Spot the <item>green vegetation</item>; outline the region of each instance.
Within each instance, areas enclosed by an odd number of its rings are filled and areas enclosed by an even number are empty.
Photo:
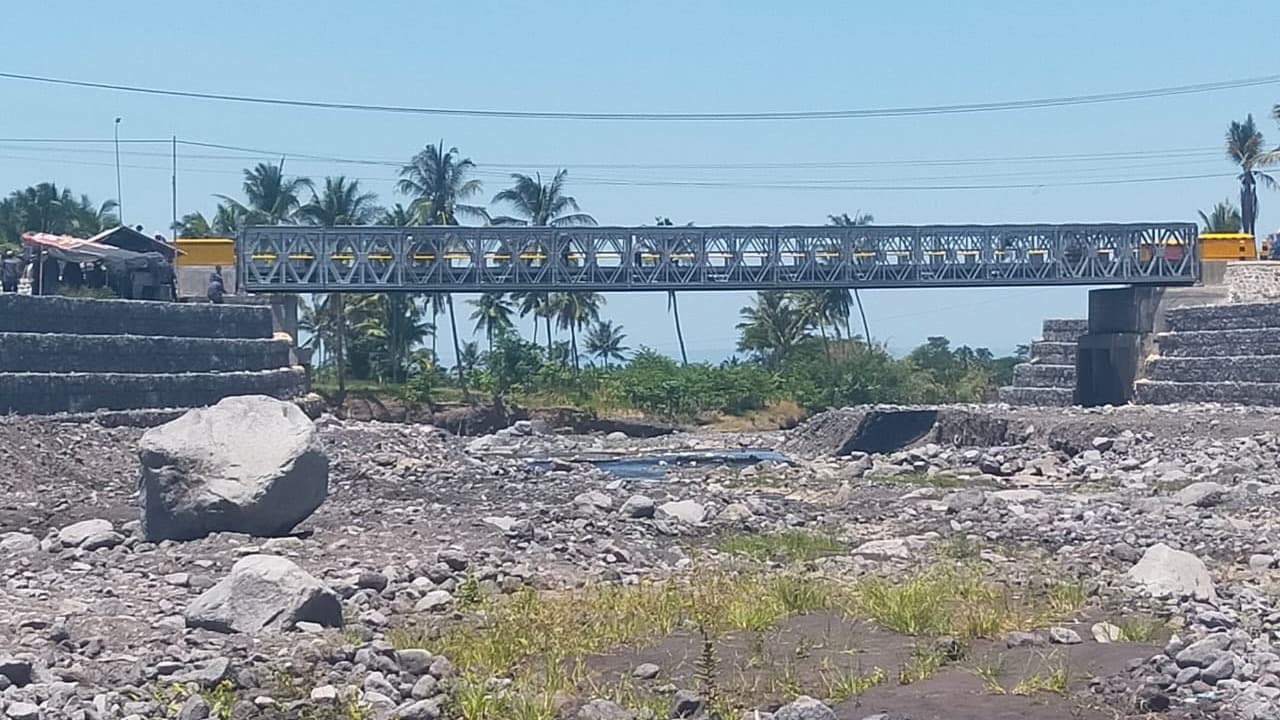
[[[812,638],[792,629],[780,633],[782,622],[799,615],[826,615],[830,624],[864,619],[917,638],[915,649],[896,671],[898,683],[916,682],[965,657],[968,638],[996,637],[1008,630],[1038,628],[1078,609],[1084,599],[1053,581],[1015,586],[987,577],[977,565],[936,566],[903,579],[871,578],[849,583],[799,572],[767,572],[750,564],[733,569],[702,567],[683,578],[625,586],[603,585],[565,592],[537,592],[529,588],[510,596],[476,596],[467,603],[465,620],[432,627],[394,629],[387,637],[397,648],[421,647],[448,656],[461,673],[452,698],[460,716],[477,720],[516,717],[536,719],[552,717],[556,696],[567,693],[609,698],[634,711],[664,708],[669,701],[656,688],[610,672],[596,659],[620,648],[634,649],[676,641],[693,642],[692,682],[723,716],[766,697],[785,700],[804,693],[840,702],[890,678],[883,668],[856,665],[856,648],[832,647],[830,630]],[[753,559],[798,558],[833,547],[820,536],[796,533],[758,542],[732,535],[721,542]],[[1057,677],[1049,670],[1024,679],[1023,690],[1051,688]],[[722,642],[735,642],[745,641],[747,652],[721,653]],[[488,681],[495,676],[512,680],[510,686],[498,690]]]
[[[726,553],[747,557],[759,561],[769,561],[782,563],[805,562],[826,556],[840,554],[847,550],[847,546],[832,535],[800,531],[786,531],[774,534],[736,533],[722,537],[717,544],[719,550]]]
[[[1056,653],[1045,656],[1040,656],[1034,659],[1035,669],[1029,668],[1011,691],[1014,695],[1029,695],[1039,692],[1049,692],[1062,695],[1066,694],[1069,688],[1069,672],[1066,661]]]
[[[1171,633],[1169,626],[1164,620],[1148,615],[1129,615],[1114,621],[1114,625],[1119,628],[1119,639],[1123,642],[1163,642],[1167,640]]]

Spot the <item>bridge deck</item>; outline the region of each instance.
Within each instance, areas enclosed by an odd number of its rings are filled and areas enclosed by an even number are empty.
[[[505,226],[339,227],[260,226],[245,229],[236,242],[239,275],[246,290],[257,292],[405,292],[725,290],[849,287],[878,288],[973,286],[1142,284],[1171,285],[1195,283],[1199,274],[1197,227],[1186,223],[1153,224],[806,227],[647,227],[530,228]]]

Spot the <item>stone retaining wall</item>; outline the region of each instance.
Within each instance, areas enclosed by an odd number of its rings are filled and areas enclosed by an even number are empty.
[[[1050,406],[1064,406],[1073,404],[1075,395],[1077,339],[1088,331],[1088,322],[1080,319],[1051,319],[1043,321],[1041,338],[1031,343],[1031,357],[1028,362],[1017,365],[1014,369],[1013,386],[999,388],[999,399],[1003,402],[1015,405]]]
[[[7,372],[40,372],[169,373],[251,371],[288,367],[289,363],[289,343],[270,339],[230,339],[120,335],[90,335],[35,333],[0,333],[0,368]]]
[[[90,373],[0,373],[0,413],[47,414],[66,412],[208,406],[228,396],[259,394],[285,399],[304,394],[307,390],[307,378],[303,368],[283,368],[269,371],[246,372],[166,374]]]
[[[1224,284],[1228,287],[1228,303],[1248,303],[1280,301],[1280,262],[1268,261],[1243,261],[1228,263],[1224,275]]]
[[[58,297],[3,294],[0,298],[0,332],[25,333],[49,333],[83,335],[145,335],[152,336],[259,339],[272,337],[272,315],[269,307],[154,302],[122,300],[99,300]]]

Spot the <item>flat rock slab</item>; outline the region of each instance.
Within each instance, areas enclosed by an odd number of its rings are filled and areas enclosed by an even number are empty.
[[[343,626],[342,604],[338,595],[288,559],[269,555],[251,555],[240,560],[234,565],[229,575],[194,600],[185,615],[188,626],[222,632],[254,633],[265,630],[285,630],[300,622],[311,622],[322,626],[339,628]]]
[[[1149,547],[1137,564],[1127,572],[1127,577],[1147,590],[1155,597],[1193,598],[1200,601],[1217,602],[1216,591],[1211,577],[1203,561],[1189,553],[1173,549],[1162,543]]]

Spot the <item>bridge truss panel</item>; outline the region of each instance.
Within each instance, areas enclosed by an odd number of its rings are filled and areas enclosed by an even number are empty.
[[[425,226],[421,227],[317,227],[265,226],[246,228],[237,240],[237,261],[244,288],[253,292],[408,292],[722,290],[854,287],[867,288],[966,286],[1133,284],[1170,285],[1195,283],[1199,274],[1197,231],[1192,223],[1155,224],[802,227],[606,227],[562,228]]]

